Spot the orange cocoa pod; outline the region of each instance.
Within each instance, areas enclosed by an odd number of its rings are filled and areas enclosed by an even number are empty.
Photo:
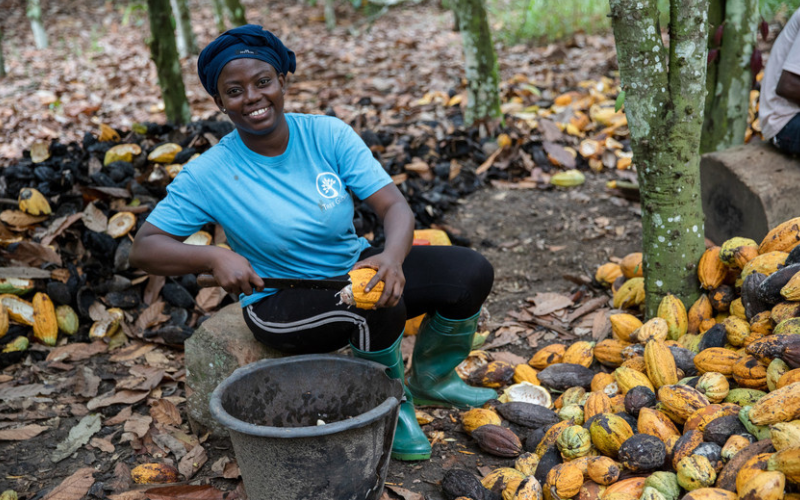
[[[138,465],[131,470],[131,477],[136,484],[153,484],[174,483],[180,480],[178,471],[175,467],[162,463],[148,463]]]
[[[627,279],[643,276],[643,254],[640,252],[635,252],[627,255],[622,259],[619,265],[622,273]]]
[[[732,375],[733,369],[733,365],[743,356],[735,351],[719,347],[711,347],[703,350],[694,357],[694,364],[700,374],[708,372],[715,372],[720,373],[728,377]]]
[[[663,341],[655,340],[651,340],[646,343],[644,356],[648,378],[650,379],[654,388],[657,389],[665,385],[672,385],[678,383],[677,368],[673,355],[670,350]]]
[[[588,476],[596,483],[607,486],[616,482],[619,478],[621,470],[619,464],[609,457],[592,457],[588,463]]]
[[[538,370],[542,370],[553,364],[560,363],[567,348],[562,344],[552,344],[537,351],[528,362],[529,365]]]
[[[720,258],[720,246],[714,246],[706,250],[701,257],[699,262],[697,271],[699,280],[702,287],[709,290],[716,288],[722,284],[728,272],[728,268]]]
[[[772,453],[761,453],[747,460],[736,475],[736,485],[737,491],[743,491],[746,483],[755,476],[766,471],[769,459],[772,455]]]
[[[767,378],[767,368],[762,364],[753,356],[744,356],[734,364],[732,372],[733,378],[740,387],[768,391]]]
[[[658,390],[659,407],[676,423],[682,424],[697,410],[710,404],[707,398],[698,390],[689,386],[676,384],[663,386]]]
[[[565,350],[561,363],[568,363],[581,365],[587,368],[590,367],[594,359],[593,354],[594,342],[583,341],[579,341],[574,343]]]
[[[681,433],[667,415],[657,410],[650,408],[641,408],[638,416],[637,425],[638,432],[654,436],[665,442],[671,437],[679,437]]]
[[[606,339],[597,343],[593,352],[595,358],[600,363],[606,366],[613,367],[619,367],[623,362],[622,351],[632,344],[615,339]]]
[[[585,421],[591,418],[592,416],[604,413],[608,413],[612,411],[612,404],[610,399],[603,391],[594,391],[589,394],[584,405],[584,419]]]

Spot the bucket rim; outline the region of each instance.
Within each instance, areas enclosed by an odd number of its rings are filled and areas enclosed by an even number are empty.
[[[237,369],[217,386],[212,393],[209,404],[209,408],[212,415],[219,423],[230,431],[258,437],[291,439],[317,437],[334,434],[367,426],[384,417],[402,402],[393,396],[389,396],[379,405],[368,411],[348,419],[317,426],[291,427],[280,427],[252,424],[239,419],[228,413],[221,404],[222,395],[229,386],[250,374],[266,366],[276,366],[303,361],[310,361],[335,360],[353,364],[370,365],[378,368],[386,375],[386,367],[376,362],[332,354],[311,354],[260,360]]]

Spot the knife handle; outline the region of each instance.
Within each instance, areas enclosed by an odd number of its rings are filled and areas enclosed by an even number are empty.
[[[198,286],[202,288],[206,288],[219,286],[218,282],[213,275],[209,274],[198,274],[196,281]]]

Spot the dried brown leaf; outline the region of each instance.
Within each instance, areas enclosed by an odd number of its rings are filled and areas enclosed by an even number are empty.
[[[205,450],[202,445],[198,444],[183,457],[179,462],[178,469],[181,474],[188,479],[191,479],[198,470],[204,465],[208,458]]]
[[[145,399],[148,395],[150,391],[141,391],[121,390],[123,391],[107,393],[90,400],[87,404],[87,408],[91,411],[116,404],[135,404]]]
[[[200,290],[197,295],[195,300],[198,307],[207,312],[215,310],[227,295],[226,291],[221,287],[208,287]]]
[[[47,220],[50,217],[46,215],[40,216],[36,216],[28,214],[19,210],[4,210],[0,215],[0,220],[17,230],[26,228],[38,224]]]
[[[121,410],[114,416],[104,421],[104,426],[111,426],[120,424],[125,422],[132,414],[132,406],[127,406]]]
[[[140,357],[143,356],[157,347],[157,346],[151,343],[145,343],[137,341],[134,341],[130,344],[120,349],[113,355],[109,357],[109,361],[114,362],[122,362],[131,361]]]
[[[5,252],[10,259],[35,267],[50,263],[60,267],[62,264],[61,256],[53,248],[28,240],[23,240],[17,244],[12,252]]]
[[[537,316],[542,316],[564,309],[573,305],[573,302],[570,297],[556,293],[546,292],[544,293],[538,293],[531,299],[535,305],[535,307],[531,312]]]
[[[165,303],[160,300],[148,306],[148,308],[141,312],[136,321],[134,326],[140,332],[157,325],[168,321],[170,317],[162,313]]]
[[[210,485],[182,485],[178,486],[171,486],[152,488],[145,491],[147,497],[151,500],[222,500],[226,498],[223,492]]]
[[[0,430],[0,441],[23,441],[32,438],[49,429],[48,427],[32,424],[17,428]]]
[[[390,490],[394,493],[399,496],[404,500],[425,500],[425,497],[423,495],[398,486],[386,485],[386,488]]]
[[[88,366],[78,367],[74,380],[73,392],[78,395],[90,398],[97,396],[98,391],[101,380]]]
[[[154,304],[158,298],[165,283],[166,277],[153,275],[148,275],[148,281],[143,296],[143,302],[148,305]]]
[[[180,412],[175,404],[168,400],[164,399],[160,399],[153,402],[150,410],[150,414],[153,418],[155,422],[166,425],[170,425],[179,426],[182,422],[182,418]]]
[[[147,433],[153,420],[151,416],[134,414],[125,422],[123,429],[124,431],[133,433],[142,439]]]
[[[163,379],[165,372],[164,370],[156,367],[136,365],[130,368],[130,376],[117,382],[116,387],[117,390],[122,390],[124,389],[142,391],[148,391],[153,389],[159,385]]]
[[[40,240],[43,245],[49,245],[53,240],[59,236],[68,228],[78,220],[82,218],[81,212],[67,216],[61,217],[52,222]]]
[[[57,347],[49,351],[46,361],[67,361],[65,360],[78,361],[87,359],[95,355],[106,352],[108,348],[104,341],[98,340],[90,344],[84,343],[72,343]]]
[[[87,467],[78,470],[63,481],[46,495],[41,500],[82,500],[87,494],[95,481],[93,474],[96,470]]]
[[[103,452],[108,453],[114,453],[115,449],[114,445],[109,440],[97,437],[91,437],[89,444]]]
[[[85,208],[81,216],[84,226],[91,231],[100,232],[105,232],[108,226],[108,218],[94,203],[90,203]]]

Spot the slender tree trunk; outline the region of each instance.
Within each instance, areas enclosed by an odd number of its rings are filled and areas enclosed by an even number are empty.
[[[327,31],[332,31],[336,26],[335,0],[325,0],[324,11],[325,21]]]
[[[171,0],[171,4],[177,30],[177,46],[180,57],[183,58],[193,55],[198,54],[199,52],[192,29],[191,18],[187,0]]]
[[[704,219],[702,210],[699,169],[699,145],[703,119],[707,55],[707,0],[671,0],[669,53],[662,43],[657,0],[610,0],[612,22],[623,89],[626,93],[625,102],[642,202],[643,250],[647,317],[653,317],[662,298],[671,292],[690,306],[699,294],[696,265],[704,250]]]
[[[215,21],[218,33],[222,33],[226,30],[225,13],[225,7],[222,0],[212,0]]]
[[[0,78],[4,78],[7,75],[5,69],[5,65],[3,51],[3,42],[4,32],[2,26],[0,26]]]
[[[40,3],[40,0],[28,0],[27,5],[27,16],[29,19],[34,38],[34,43],[37,49],[41,50],[48,48],[48,39],[42,20],[42,11]]]
[[[721,43],[719,47],[714,39],[719,23],[710,27],[710,50],[716,50],[717,61],[710,67],[707,88],[710,94],[706,97],[704,127],[701,142],[701,152],[716,151],[743,143],[748,125],[749,96],[753,79],[750,67],[750,60],[755,47],[759,17],[758,0],[714,0],[718,5],[710,8],[710,16],[722,18],[723,28]]]
[[[156,66],[160,86],[165,107],[165,112],[168,120],[176,124],[188,123],[191,118],[190,110],[182,78],[180,62],[176,46],[175,37],[171,22],[171,9],[169,0],[147,0],[151,34],[150,46],[151,56]]]
[[[465,123],[469,125],[477,121],[500,117],[499,78],[497,60],[494,49],[486,11],[482,0],[453,0],[463,41],[468,100],[465,116]]]
[[[245,13],[245,10],[240,1],[241,0],[225,0],[226,7],[230,20],[234,26],[241,26],[247,24]]]

